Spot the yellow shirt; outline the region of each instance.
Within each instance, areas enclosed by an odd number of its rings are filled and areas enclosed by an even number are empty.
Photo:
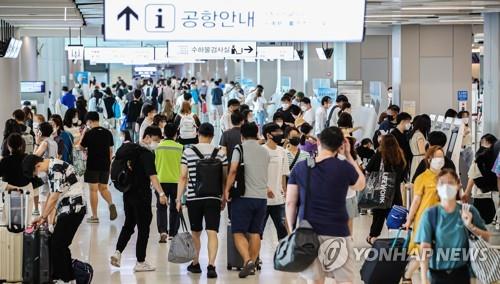
[[[422,216],[425,210],[439,203],[439,197],[437,191],[437,174],[433,172],[429,169],[428,169],[416,178],[414,186],[413,199],[416,196],[420,196],[421,200],[420,204],[414,218],[413,223],[413,229],[410,244],[410,251],[417,247],[414,241],[415,236],[418,229],[419,223]]]

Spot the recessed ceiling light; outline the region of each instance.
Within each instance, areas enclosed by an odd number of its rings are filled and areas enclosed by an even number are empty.
[[[411,11],[414,10],[480,10],[485,9],[485,7],[475,6],[420,6],[418,7],[402,7],[401,10]]]
[[[485,21],[482,19],[440,19],[439,22],[444,23],[453,23],[470,22],[477,22],[479,23]]]
[[[425,18],[428,17],[432,17],[436,15],[428,14],[430,15],[417,14],[413,15],[405,14],[386,14],[384,15],[366,15],[365,18],[406,18],[421,17]]]

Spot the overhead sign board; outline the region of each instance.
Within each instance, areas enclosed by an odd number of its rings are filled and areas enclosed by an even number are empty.
[[[468,91],[466,90],[459,90],[457,93],[457,99],[459,102],[463,101],[467,101],[468,99]]]
[[[295,50],[293,46],[261,46],[257,48],[257,59],[270,60],[280,59],[283,60],[294,60],[295,58]]]
[[[21,93],[45,93],[45,81],[21,81],[20,84],[20,89]]]
[[[256,58],[256,42],[168,42],[168,57],[173,58],[207,59],[239,59]]]
[[[312,42],[358,42],[362,40],[364,32],[365,0],[334,1],[310,0],[305,4],[299,0],[272,0],[233,1],[219,0],[204,1],[194,0],[105,0],[105,6],[104,35],[106,40],[135,40],[218,41],[235,41]]]
[[[84,53],[85,59],[95,63],[113,63],[132,64],[136,63],[138,64],[142,64],[145,62],[154,62],[154,48],[114,48],[106,47],[102,48],[96,47],[98,48],[86,48]]]
[[[84,46],[82,45],[70,45],[65,48],[68,54],[68,60],[83,60],[84,58]]]

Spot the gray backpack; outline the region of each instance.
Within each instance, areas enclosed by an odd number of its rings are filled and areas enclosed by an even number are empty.
[[[170,262],[179,264],[191,262],[195,258],[196,254],[192,236],[188,231],[186,223],[181,211],[180,216],[180,220],[183,231],[182,233],[179,233],[172,239],[168,255],[168,261]]]

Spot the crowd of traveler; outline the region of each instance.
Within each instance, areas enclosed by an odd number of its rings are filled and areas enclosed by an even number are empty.
[[[131,86],[121,78],[111,86],[104,84],[91,86],[88,97],[78,86],[70,90],[65,86],[59,104],[62,113],[49,115],[33,114],[29,107],[13,111],[12,118],[5,122],[0,171],[3,187],[26,189],[33,192],[33,223],[48,223],[52,231],[51,253],[59,256],[53,258],[53,278],[67,282],[74,279],[69,246],[87,212],[84,184],[88,184],[90,209],[86,221],[92,224],[99,223],[98,208],[99,195],[106,201],[111,221],[124,214],[124,223],[116,243],[116,252],[110,257],[111,266],[120,267],[122,254],[137,227],[135,272],[154,271],[155,267],[145,260],[151,225],[153,192],[156,198],[156,215],[159,243],[167,243],[177,235],[186,209],[196,254],[186,270],[194,274],[202,273],[200,259],[202,232],[206,230],[208,258],[206,273],[208,278],[217,278],[216,262],[222,213],[228,206],[232,238],[244,263],[238,277],[245,278],[255,274],[259,262],[261,243],[270,216],[279,241],[285,238],[297,227],[298,220],[308,219],[322,244],[339,237],[351,252],[353,245],[353,220],[359,216],[358,198],[367,185],[367,177],[376,172],[394,172],[396,188],[393,193],[391,206],[405,205],[410,209],[403,228],[412,229],[409,250],[414,256],[423,249],[433,247],[468,247],[464,227],[487,240],[489,235],[484,225],[493,222],[496,212],[494,196],[498,190],[499,143],[494,135],[485,133],[475,154],[471,147],[468,111],[447,114],[462,119],[465,128],[460,164],[467,169],[462,173],[446,153],[447,137],[445,133],[432,130],[430,117],[426,113],[414,117],[391,104],[380,121],[373,138],[356,141],[352,134],[356,131],[348,98],[342,93],[335,98],[323,97],[315,110],[311,101],[317,99],[292,90],[282,95],[275,114],[268,115],[267,107],[273,103],[266,100],[263,86],[259,85],[247,93],[238,83],[212,79],[208,81],[171,77],[155,81],[151,79],[135,80]],[[466,261],[440,262],[432,257],[419,262],[413,257],[402,280],[408,283],[420,265],[422,281],[427,281],[429,270],[432,283],[469,283],[470,276],[465,268]],[[133,153],[134,157],[128,166],[132,174],[131,189],[123,193],[123,212],[118,211],[108,186],[113,159],[119,159],[123,153]],[[335,278],[338,283],[352,283],[354,278],[354,253],[349,253],[345,265],[329,272],[318,259],[300,275],[322,284],[326,277]],[[390,209],[371,209],[372,221],[366,241],[372,246],[381,235]],[[434,213],[441,216],[436,228],[430,219]],[[412,192],[410,201],[404,196],[407,191]],[[245,191],[241,193],[239,183],[244,183]]]

